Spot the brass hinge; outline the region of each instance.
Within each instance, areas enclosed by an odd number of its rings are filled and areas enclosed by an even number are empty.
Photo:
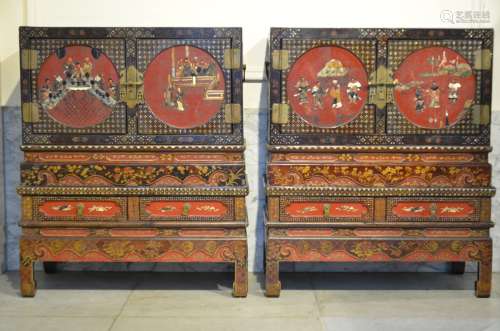
[[[38,66],[38,56],[39,52],[38,50],[30,49],[22,49],[21,52],[21,68],[24,70],[32,70],[37,68]]]
[[[491,70],[492,60],[492,54],[491,50],[487,49],[482,49],[474,52],[474,69],[479,70]]]
[[[393,95],[394,83],[393,74],[391,70],[382,65],[370,74],[369,81],[369,103],[376,105],[379,109],[383,109],[388,103],[392,103],[394,98]]]
[[[225,123],[235,124],[240,123],[242,122],[241,105],[239,104],[225,104],[224,115],[224,119]]]
[[[241,65],[241,49],[237,48],[233,48],[229,49],[225,49],[224,52],[224,63],[223,67],[226,69],[240,69]]]
[[[485,125],[490,123],[490,106],[488,105],[476,105],[472,106],[472,120],[473,124],[479,125],[481,124]]]
[[[22,103],[22,114],[23,122],[28,123],[32,123],[39,122],[40,118],[39,115],[39,111],[38,104],[32,102]]]
[[[280,70],[284,70],[288,68],[289,66],[289,50],[274,50],[272,53],[272,65],[273,69]]]
[[[272,115],[271,117],[272,123],[277,124],[284,124],[288,123],[289,119],[289,105],[285,103],[276,103],[272,105]]]
[[[125,69],[120,72],[120,100],[126,103],[129,108],[133,108],[139,103],[143,102],[144,100],[143,74],[138,71],[135,66],[131,65]]]

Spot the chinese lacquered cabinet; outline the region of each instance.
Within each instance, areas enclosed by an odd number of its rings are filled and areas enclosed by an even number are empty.
[[[453,272],[463,272],[465,261],[476,261],[480,265],[475,295],[486,298],[490,295],[492,247],[489,230],[493,225],[491,218],[491,168],[487,158],[490,148],[490,119],[493,31],[482,29],[456,30],[431,29],[310,29],[277,28],[270,30],[270,112],[267,178],[266,263],[266,292],[268,296],[280,296],[279,262],[335,262],[398,261],[402,262],[433,261],[451,262]]]
[[[21,186],[17,189],[22,198],[20,253],[21,292],[23,296],[35,296],[33,263],[43,261],[47,271],[53,270],[55,262],[226,262],[235,264],[234,296],[247,296],[247,257],[245,196],[248,192],[243,156],[241,28],[47,28],[21,27],[20,32],[21,76],[24,160],[21,166]]]

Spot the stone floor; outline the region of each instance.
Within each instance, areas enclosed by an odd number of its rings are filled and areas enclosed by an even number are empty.
[[[490,299],[476,299],[472,293],[475,274],[453,275],[442,273],[282,273],[283,292],[280,298],[266,298],[263,294],[263,274],[250,275],[248,299],[236,299],[231,297],[232,274],[226,273],[216,273],[62,272],[52,275],[36,272],[39,289],[36,298],[20,298],[18,291],[18,273],[0,274],[0,330],[72,330],[132,330],[136,331],[157,330],[218,330],[286,331],[301,330],[457,330],[500,330],[500,274],[494,274],[494,290]]]

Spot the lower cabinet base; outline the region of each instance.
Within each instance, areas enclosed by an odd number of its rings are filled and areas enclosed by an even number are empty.
[[[54,262],[177,262],[234,263],[235,269],[233,287],[233,297],[246,297],[248,289],[247,256],[247,242],[246,237],[203,237],[203,231],[199,231],[198,237],[150,238],[116,238],[104,237],[94,238],[78,237],[66,238],[62,237],[50,238],[39,236],[22,236],[20,240],[20,283],[21,295],[25,297],[34,297],[36,292],[36,282],[34,278],[34,262],[42,261],[46,270],[50,272],[55,270]]]
[[[271,298],[280,296],[281,284],[279,277],[279,262],[453,262],[452,270],[457,273],[461,272],[465,261],[474,261],[479,263],[478,276],[475,288],[476,297],[489,297],[491,290],[492,266],[492,241],[488,238],[468,239],[460,238],[447,238],[423,239],[419,238],[405,239],[400,238],[394,239],[326,238],[322,237],[298,238],[268,236],[266,243],[266,295]]]

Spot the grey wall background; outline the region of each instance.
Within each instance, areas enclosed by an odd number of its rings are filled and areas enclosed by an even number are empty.
[[[249,247],[249,271],[259,272],[263,271],[264,211],[265,192],[263,180],[266,158],[266,143],[267,110],[266,102],[267,98],[264,87],[263,97],[261,101],[262,108],[245,108],[244,113],[246,145],[246,168],[250,189],[250,193],[247,199],[247,205],[249,217],[248,237]],[[3,142],[4,150],[3,165],[5,172],[5,207],[6,220],[5,224],[6,246],[5,258],[7,270],[17,270],[19,266],[18,253],[18,241],[20,233],[18,222],[20,215],[20,201],[15,190],[19,183],[19,164],[22,159],[22,154],[19,148],[21,141],[21,112],[19,107],[3,107]],[[423,263],[405,264],[397,263],[375,264],[311,264],[306,263],[285,265],[282,270],[313,271],[443,271],[447,268],[445,264],[429,264]],[[184,271],[229,270],[230,266],[226,265],[170,264],[74,264],[65,266],[66,269],[77,270],[139,270]],[[493,164],[493,177],[495,186],[500,188],[500,148],[495,148],[489,159]],[[500,271],[500,226],[493,229],[492,234],[494,242],[494,271]],[[492,125],[492,146],[500,146],[500,112],[493,112]],[[500,216],[500,196],[495,196],[493,204],[493,220]],[[472,271],[476,268],[470,263],[467,270]]]
[[[0,136],[2,139],[0,139],[0,155],[2,155],[2,162],[0,162],[0,220],[2,220],[0,228],[0,272],[6,270],[5,258],[6,252],[5,248],[6,246],[5,235],[6,221],[5,198],[5,194],[4,190],[5,186],[4,179],[4,167],[5,159],[3,151],[3,111],[0,108]]]

